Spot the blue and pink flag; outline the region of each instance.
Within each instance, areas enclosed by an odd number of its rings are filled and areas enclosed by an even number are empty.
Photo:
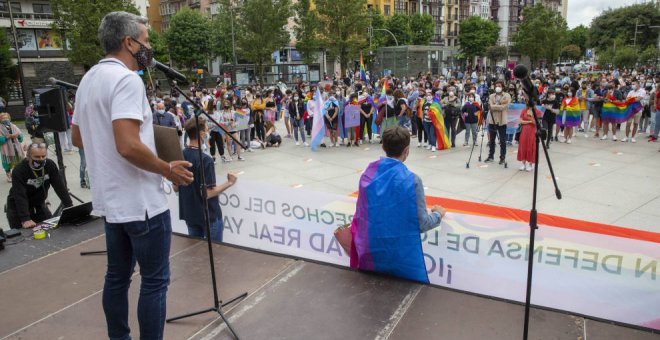
[[[319,89],[317,88],[316,94],[315,94],[313,99],[308,102],[307,110],[313,112],[313,121],[311,135],[311,141],[310,145],[312,151],[315,151],[322,142],[325,135],[326,130],[324,120],[324,109],[325,105],[324,103]]]
[[[429,282],[422,250],[419,221],[417,213],[415,183],[415,175],[401,162],[391,158],[384,157],[379,160],[371,163],[360,178],[357,205],[351,227],[352,237],[350,256],[350,264],[352,268],[378,272],[425,283]]]

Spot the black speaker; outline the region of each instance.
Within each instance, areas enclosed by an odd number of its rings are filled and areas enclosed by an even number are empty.
[[[37,88],[32,91],[34,108],[38,112],[39,126],[46,131],[62,132],[68,130],[68,121],[64,99],[60,89],[52,87],[48,87],[46,88]]]

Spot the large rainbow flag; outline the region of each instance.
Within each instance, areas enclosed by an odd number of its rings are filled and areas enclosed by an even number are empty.
[[[360,53],[360,80],[366,83],[367,82],[365,66],[364,65],[363,56],[361,51]]]
[[[578,98],[574,96],[569,98],[564,98],[561,103],[560,112],[556,117],[556,121],[555,123],[559,126],[563,126],[572,127],[580,125],[581,117],[581,112],[579,103]]]
[[[324,109],[325,105],[324,103],[319,89],[317,88],[316,94],[313,99],[308,104],[308,109],[312,109],[313,115],[313,122],[311,134],[311,141],[310,145],[312,151],[315,151],[322,142],[326,131],[324,119]]]
[[[391,158],[384,157],[379,160],[371,163],[362,175],[359,184],[359,193],[355,213],[351,225],[352,241],[350,255],[350,263],[352,268],[374,271],[425,283],[429,282],[423,255],[420,237],[420,226],[417,212],[414,174],[401,162]]]
[[[387,97],[386,93],[388,89],[388,83],[387,79],[384,79],[384,81],[383,86],[381,90],[381,94],[378,100],[377,104],[378,108],[382,103],[386,103],[387,101]]]
[[[437,150],[451,149],[451,144],[448,136],[448,132],[444,122],[444,114],[440,100],[437,95],[434,98],[430,108],[429,109],[429,115],[433,124],[436,134]]]
[[[642,109],[642,104],[634,99],[636,98],[629,98],[625,101],[617,101],[611,96],[607,96],[612,102],[605,102],[603,105],[601,115],[601,121],[605,123],[614,123],[618,124],[626,122]]]

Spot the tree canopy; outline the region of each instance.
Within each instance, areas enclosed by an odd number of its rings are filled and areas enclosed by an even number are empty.
[[[579,25],[574,28],[567,31],[566,42],[568,44],[577,46],[580,50],[580,54],[584,54],[586,50],[589,46],[589,29],[583,25]]]
[[[188,8],[184,7],[171,18],[169,27],[165,34],[165,36],[171,59],[178,65],[183,66],[189,73],[194,68],[203,68],[206,64],[207,60],[210,56],[211,39],[210,24],[209,20],[198,12]]]
[[[386,26],[389,31],[393,33],[396,38],[396,42],[386,31],[384,34],[386,38],[386,42],[387,46],[395,46],[398,41],[398,45],[407,45],[411,43],[412,37],[412,31],[410,27],[410,17],[404,14],[397,13],[392,16],[386,21]]]
[[[539,4],[532,7],[528,7],[523,10],[523,20],[519,27],[517,32],[514,37],[515,47],[523,54],[529,56],[533,65],[542,59],[550,60],[554,60],[560,55],[567,29],[567,25],[560,13],[547,8]]]
[[[561,56],[567,59],[572,60],[577,60],[579,59],[581,55],[581,51],[578,45],[571,44],[563,47],[561,51]]]
[[[432,16],[428,14],[420,14],[418,13],[411,16],[409,23],[410,23],[410,28],[412,35],[412,39],[411,43],[414,45],[428,45],[433,37],[434,35],[434,27],[435,27]]]
[[[497,61],[501,60],[506,57],[507,53],[507,47],[505,46],[498,45],[494,45],[488,47],[485,52],[485,56],[489,59],[491,63],[497,63]]]
[[[498,40],[500,28],[498,24],[491,20],[483,19],[477,16],[471,16],[460,23],[460,29],[458,38],[461,52],[467,57],[482,56],[485,54],[487,47],[494,45]]]
[[[7,99],[9,84],[11,80],[10,75],[11,74],[10,70],[13,65],[11,58],[9,40],[6,34],[8,32],[5,30],[0,30],[0,97]]]
[[[589,40],[594,47],[600,52],[612,47],[616,38],[621,37],[625,45],[636,43],[636,47],[643,49],[651,45],[655,46],[658,38],[658,30],[648,26],[657,26],[660,21],[660,7],[651,2],[647,2],[613,9],[609,9],[593,19],[589,32]],[[634,38],[637,24],[637,35],[636,42]]]
[[[315,53],[320,49],[320,41],[317,34],[319,29],[318,17],[315,11],[311,10],[311,0],[299,0],[297,4],[294,5],[294,10],[296,14],[294,31],[296,38],[296,49],[300,52],[303,62],[310,64],[315,61],[314,60]]]

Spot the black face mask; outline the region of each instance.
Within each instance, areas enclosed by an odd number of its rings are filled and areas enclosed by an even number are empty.
[[[30,165],[33,170],[40,170],[45,166],[46,160],[32,160]]]
[[[139,51],[132,55],[136,60],[141,70],[145,69],[152,66],[153,62],[153,49],[149,49],[143,44],[134,38],[130,38],[134,41],[140,45]]]

